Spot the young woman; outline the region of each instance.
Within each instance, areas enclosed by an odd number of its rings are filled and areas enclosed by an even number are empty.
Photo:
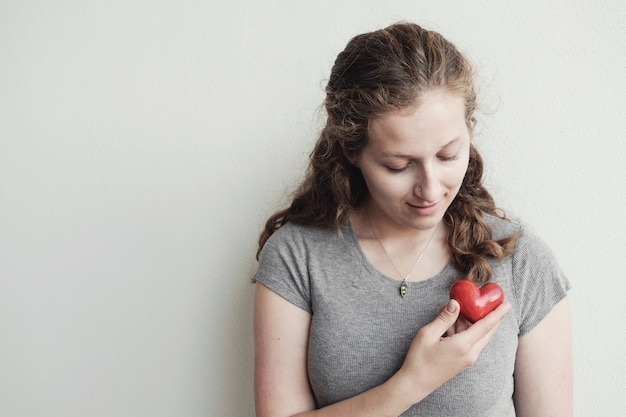
[[[500,214],[482,183],[483,162],[472,141],[476,100],[471,66],[453,45],[438,34],[407,22],[354,37],[336,59],[326,91],[327,122],[311,155],[309,171],[289,207],[271,216],[261,236],[255,300],[255,398],[257,417],[315,416],[426,416],[535,417],[572,415],[572,380],[571,341],[567,292],[569,285],[547,247],[529,231]],[[451,284],[462,277],[478,283],[496,282],[504,289],[506,302],[473,325],[459,316],[459,302],[448,299]]]

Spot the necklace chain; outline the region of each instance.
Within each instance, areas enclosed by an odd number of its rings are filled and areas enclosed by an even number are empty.
[[[417,265],[421,260],[433,237],[439,225],[439,222],[431,234],[428,239],[416,260],[406,276],[402,275],[396,266],[391,257],[385,248],[382,242],[379,238],[374,228],[370,218],[369,213],[367,213],[367,219],[370,227],[374,236],[394,269],[402,281],[399,290],[402,297],[406,296],[407,290],[407,282],[411,274]]]

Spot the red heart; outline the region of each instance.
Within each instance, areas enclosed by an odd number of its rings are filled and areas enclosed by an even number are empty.
[[[479,289],[474,283],[465,279],[455,281],[450,290],[450,298],[455,299],[460,305],[461,312],[469,321],[473,323],[479,320],[499,306],[504,300],[504,293],[501,287],[495,283],[488,283],[484,285]]]

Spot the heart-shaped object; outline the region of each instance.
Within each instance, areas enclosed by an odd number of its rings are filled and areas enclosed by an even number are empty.
[[[469,321],[473,323],[479,320],[499,306],[504,300],[504,293],[501,287],[495,283],[488,283],[484,285],[479,289],[474,283],[465,279],[455,281],[450,290],[450,298],[456,300],[460,305],[461,314],[466,317]]]

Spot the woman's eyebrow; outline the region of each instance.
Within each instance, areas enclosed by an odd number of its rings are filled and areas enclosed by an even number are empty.
[[[382,156],[380,157],[401,158],[412,158],[415,156],[398,152],[388,151],[381,151],[380,155]],[[444,145],[439,148],[439,150],[441,150],[447,148],[447,147],[459,142],[461,139],[460,137],[456,137]]]

